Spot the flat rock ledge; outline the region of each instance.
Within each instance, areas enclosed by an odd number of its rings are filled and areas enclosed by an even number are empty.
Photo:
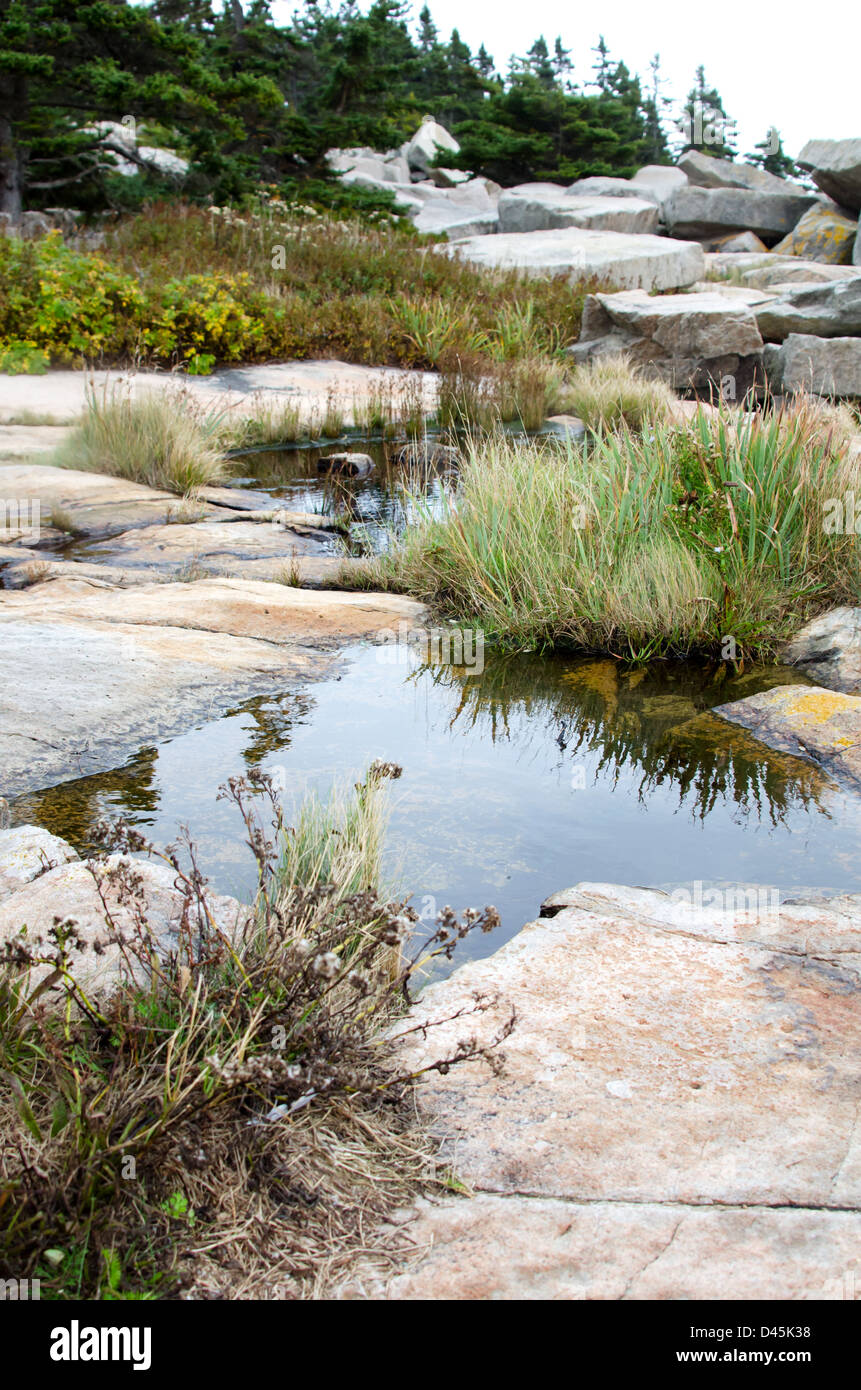
[[[340,1295],[345,1298],[527,1300],[662,1299],[838,1299],[861,1257],[861,1006],[861,894],[816,904],[789,902],[745,909],[700,905],[655,891],[584,882],[553,897],[550,916],[530,923],[490,958],[465,965],[447,980],[429,986],[398,1030],[443,1020],[427,1034],[411,1031],[399,1045],[402,1061],[419,1068],[470,1035],[490,1038],[514,1007],[518,1025],[505,1043],[506,1065],[499,1077],[481,1062],[463,1064],[419,1083],[419,1107],[441,1142],[442,1156],[471,1195],[421,1202],[402,1218],[416,1257],[390,1277],[363,1271]],[[464,1020],[451,1017],[470,1006],[477,992],[493,1000],[487,1012]]]
[[[120,766],[141,747],[214,718],[235,702],[328,675],[340,648],[395,627],[400,619],[420,624],[426,609],[410,599],[390,594],[323,592],[246,579],[203,579],[188,583],[143,583],[130,588],[109,587],[95,579],[57,577],[23,590],[0,591],[0,683],[4,691],[4,714],[0,735],[0,794],[10,799],[57,783]]]
[[[861,792],[861,697],[813,686],[781,686],[714,709],[713,714],[749,730],[769,747],[805,758],[821,767],[838,782],[857,792]]]

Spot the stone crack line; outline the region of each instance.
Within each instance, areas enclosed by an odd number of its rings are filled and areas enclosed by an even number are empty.
[[[861,1120],[861,1103],[856,1104],[854,1121],[848,1137],[846,1151],[842,1160],[831,1182],[832,1193],[853,1151],[853,1144],[859,1125],[859,1120]]]
[[[716,1210],[743,1211],[799,1211],[861,1215],[861,1207],[854,1205],[845,1205],[825,1203],[744,1201],[724,1201],[717,1199],[695,1201],[655,1197],[617,1197],[613,1196],[581,1197],[554,1192],[517,1189],[504,1191],[471,1183],[469,1187],[473,1193],[497,1197],[501,1199],[520,1198],[528,1200],[562,1202],[572,1206],[614,1205],[625,1206],[654,1206],[691,1211]]]
[[[676,1223],[668,1240],[662,1249],[637,1272],[631,1277],[620,1296],[620,1301],[625,1301],[634,1283],[643,1276],[647,1269],[659,1261],[666,1253],[675,1239],[677,1234],[683,1223],[684,1217],[680,1217]]]

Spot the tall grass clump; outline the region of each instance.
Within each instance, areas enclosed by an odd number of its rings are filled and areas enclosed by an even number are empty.
[[[335,786],[326,798],[311,790],[302,798],[292,825],[282,834],[276,875],[282,906],[295,891],[304,891],[310,885],[331,884],[340,898],[355,893],[381,891],[381,862],[387,821],[386,810],[380,792],[384,779],[400,777],[400,769],[394,764],[374,764],[367,779],[349,790],[341,786]]]
[[[645,378],[623,355],[596,359],[574,369],[567,386],[566,404],[591,429],[613,429],[621,425],[638,430],[656,422],[669,420],[675,404],[675,395],[665,383]]]
[[[403,901],[386,899],[375,880],[381,788],[394,769],[375,764],[356,791],[361,806],[341,820],[306,815],[292,849],[271,779],[232,780],[225,792],[242,814],[259,871],[258,896],[235,927],[214,911],[190,842],[159,852],[128,824],[117,827],[110,844],[123,853],[90,865],[106,918],[100,935],[58,918],[42,939],[23,930],[0,950],[0,1115],[5,1141],[0,1150],[0,1278],[40,1279],[42,1299],[295,1298],[327,1296],[348,1276],[354,1260],[380,1252],[388,1264],[406,1251],[382,1223],[423,1189],[445,1186],[430,1139],[418,1122],[413,1089],[416,1074],[404,1069],[384,1032],[409,998],[410,981],[426,959],[450,954],[460,936],[499,923],[494,910],[441,913],[435,931],[409,955],[406,941],[418,917]],[[139,863],[130,853],[162,857],[181,898],[176,935],[166,938],[151,927]],[[468,1038],[429,1065],[439,1069],[482,1056],[498,1067],[496,1045],[514,1024],[510,1019],[487,1044]],[[374,834],[347,832],[349,851],[332,851],[328,840],[347,824],[375,826]],[[271,795],[271,831],[256,808],[260,792]],[[112,983],[103,971],[106,959],[116,963]]]
[[[220,438],[221,420],[202,411],[184,391],[149,391],[134,395],[126,390],[89,391],[83,418],[57,452],[56,461],[62,467],[104,473],[185,496],[206,485],[222,482],[228,470]]]
[[[861,461],[844,449],[818,444],[801,419],[742,417],[727,411],[708,416],[701,412],[689,428],[657,424],[647,436],[623,430],[599,435],[585,451],[555,440],[521,444],[499,437],[473,444],[441,517],[413,498],[414,523],[379,559],[366,563],[363,580],[413,593],[452,618],[479,624],[494,639],[515,646],[558,646],[638,657],[720,652],[731,635],[740,657],[773,654],[801,621],[830,604],[857,600],[861,575],[861,537],[829,531],[827,501],[861,487]]]
[[[559,407],[563,398],[563,370],[559,362],[543,356],[533,355],[501,361],[476,352],[446,351],[439,360],[440,376],[438,407],[438,419],[443,428],[491,430],[500,423],[519,423],[526,431],[536,431]]]
[[[303,420],[301,408],[298,402],[268,393],[256,392],[252,396],[250,412],[226,412],[219,439],[224,446],[236,449],[260,447],[268,445],[295,444],[308,436],[308,426]]]

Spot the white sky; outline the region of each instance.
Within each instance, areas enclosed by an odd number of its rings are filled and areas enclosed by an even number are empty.
[[[558,33],[575,62],[574,80],[583,85],[591,74],[592,50],[602,32],[612,55],[646,78],[651,57],[659,51],[667,84],[663,93],[680,103],[692,86],[695,69],[702,62],[709,82],[722,94],[725,110],[738,121],[737,152],[746,154],[774,123],[780,130],[786,152],[794,157],[808,137],[835,138],[861,136],[859,61],[861,54],[861,6],[857,0],[832,0],[816,14],[806,6],[749,0],[747,4],[675,0],[611,0],[604,6],[575,6],[568,0],[427,0],[440,33],[446,37],[455,26],[474,52],[482,41],[504,73],[511,53],[523,54],[541,32],[551,46]],[[297,7],[293,0],[273,0],[273,14],[283,22]],[[369,0],[359,0],[365,10]]]

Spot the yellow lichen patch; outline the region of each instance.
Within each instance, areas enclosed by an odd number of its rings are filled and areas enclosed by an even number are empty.
[[[796,256],[811,260],[834,264],[847,264],[851,262],[852,250],[857,230],[857,223],[826,207],[817,206],[809,209],[790,233],[773,248],[776,253]]]
[[[861,714],[861,698],[817,688],[813,689],[803,689],[791,688],[780,703],[783,710],[788,717],[803,720],[810,724],[825,724],[837,715],[854,713]]]

